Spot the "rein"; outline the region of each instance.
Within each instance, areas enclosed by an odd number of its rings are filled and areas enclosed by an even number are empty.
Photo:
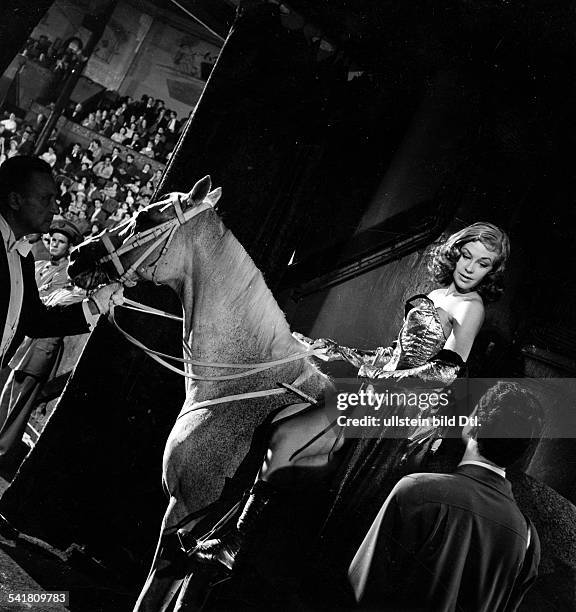
[[[153,268],[152,277],[154,281],[157,266],[169,247],[177,229],[194,217],[213,207],[209,202],[204,202],[194,208],[183,210],[179,195],[166,200],[166,204],[174,207],[175,217],[153,228],[136,233],[128,238],[119,248],[115,248],[107,229],[101,234],[100,239],[108,254],[97,260],[97,264],[112,262],[119,276],[119,281],[124,284],[153,251],[163,244],[162,249],[155,262],[146,267]],[[278,366],[314,356],[325,359],[324,349],[308,350],[280,359],[267,362],[245,364],[213,363],[191,359],[191,348],[183,338],[183,348],[188,357],[176,357],[149,348],[120,327],[116,320],[113,307],[110,309],[109,318],[118,331],[132,344],[144,351],[147,355],[166,368],[188,379],[199,381],[222,381],[233,380],[251,376]],[[310,373],[303,372],[291,385],[286,385],[279,388],[245,393],[212,399],[198,403],[192,410],[224,402],[275,395],[291,392],[310,401],[315,401],[299,391],[296,387],[307,379]],[[202,376],[186,372],[172,364],[168,360],[190,366],[244,370],[240,373],[217,376]],[[182,317],[124,298],[126,308],[175,320],[182,321]],[[124,268],[120,256],[146,244],[150,244],[128,269]]]
[[[247,364],[219,363],[206,362],[192,359],[173,356],[151,349],[120,327],[115,317],[114,309],[111,309],[109,318],[119,332],[132,344],[143,351],[153,359],[168,369],[189,379],[203,381],[224,381],[242,378],[262,372],[272,368],[312,356],[320,357],[324,356],[325,349],[310,350],[273,361]],[[167,361],[167,359],[180,363],[193,366],[230,369],[243,369],[241,373],[219,376],[202,376],[184,372]],[[173,319],[178,317],[153,309],[134,307],[134,304],[141,305],[130,300],[132,309],[160,316],[168,316]],[[183,340],[186,352],[190,355],[190,346]]]

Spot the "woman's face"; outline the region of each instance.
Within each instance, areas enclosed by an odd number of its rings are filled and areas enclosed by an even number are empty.
[[[467,292],[475,290],[489,272],[493,269],[493,265],[496,258],[496,253],[487,249],[485,245],[479,241],[465,243],[461,248],[460,255],[453,273],[453,279],[456,286],[460,291]]]

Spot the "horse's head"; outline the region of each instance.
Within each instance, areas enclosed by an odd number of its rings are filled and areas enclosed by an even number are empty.
[[[131,285],[141,279],[162,282],[157,274],[174,236],[180,227],[190,221],[203,211],[213,207],[221,195],[221,188],[210,191],[211,185],[210,177],[206,176],[198,182],[189,193],[171,193],[163,200],[149,205],[138,212],[129,220],[86,241],[72,250],[69,272],[75,283],[84,288],[90,290],[104,283],[118,281]]]

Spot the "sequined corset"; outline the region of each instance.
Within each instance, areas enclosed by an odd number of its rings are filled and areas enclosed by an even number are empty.
[[[442,349],[450,332],[444,329],[440,315],[432,300],[424,295],[417,295],[406,301],[404,322],[398,336],[396,345],[393,352],[392,357],[386,366],[386,370],[394,370],[411,368],[421,366]]]

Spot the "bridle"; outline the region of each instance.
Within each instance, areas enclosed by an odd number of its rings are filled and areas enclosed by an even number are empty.
[[[182,210],[180,194],[174,194],[166,200],[157,203],[172,206],[175,213],[174,217],[152,228],[134,234],[124,241],[120,247],[116,248],[112,241],[110,232],[106,229],[98,238],[108,253],[96,261],[96,265],[101,265],[109,262],[113,264],[118,275],[118,282],[125,283],[155,249],[163,244],[163,248],[155,261],[146,267],[152,268],[152,280],[155,281],[158,264],[167,251],[178,228],[194,217],[207,210],[212,208],[212,203],[205,201],[193,208]],[[121,256],[149,243],[151,243],[133,263],[126,270],[122,264]]]

